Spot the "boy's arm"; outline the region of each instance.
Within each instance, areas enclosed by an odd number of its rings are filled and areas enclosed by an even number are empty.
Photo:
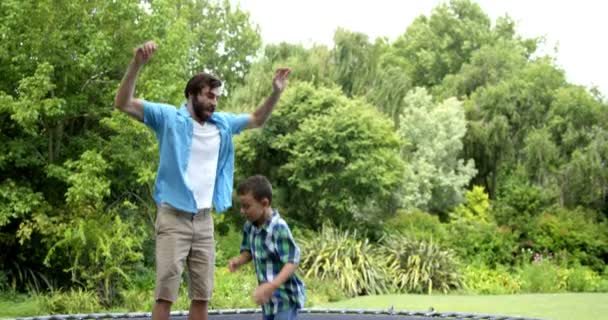
[[[294,273],[298,265],[294,263],[286,263],[282,268],[278,275],[270,282],[263,283],[258,286],[254,292],[254,300],[257,304],[261,305],[267,303],[275,290],[279,288],[282,284],[286,282],[289,277]]]
[[[290,276],[295,272],[298,266],[297,264],[291,263],[286,263],[283,267],[279,273],[269,284],[272,286],[273,290],[275,290],[280,287],[283,283],[285,283]]]
[[[238,270],[241,266],[251,261],[252,260],[252,256],[250,252],[246,250],[243,250],[239,256],[232,259],[229,262],[228,268],[230,272],[234,272]]]

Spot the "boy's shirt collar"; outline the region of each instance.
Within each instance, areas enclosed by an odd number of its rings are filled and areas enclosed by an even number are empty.
[[[263,230],[267,232],[271,232],[272,228],[272,226],[276,220],[280,217],[277,211],[273,208],[272,211],[271,217],[260,227],[255,226],[255,224],[251,223],[252,226],[255,232],[259,232],[259,231]]]

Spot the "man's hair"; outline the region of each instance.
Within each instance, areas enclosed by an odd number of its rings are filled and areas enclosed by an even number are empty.
[[[269,203],[272,203],[272,187],[270,182],[265,176],[261,175],[255,175],[246,179],[240,183],[237,189],[237,195],[245,195],[250,192],[256,201],[261,202],[265,198],[269,199]]]
[[[222,86],[222,82],[216,77],[210,74],[202,72],[192,77],[188,82],[185,89],[184,93],[186,98],[187,98],[191,95],[195,96],[199,94],[203,88],[207,86],[211,89],[214,89]]]

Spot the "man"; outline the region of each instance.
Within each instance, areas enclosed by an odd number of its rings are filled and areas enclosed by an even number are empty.
[[[231,207],[234,164],[234,151],[232,136],[247,128],[261,127],[268,118],[286,86],[289,69],[283,68],[277,70],[272,83],[273,92],[254,113],[237,115],[215,111],[222,83],[212,75],[204,73],[197,74],[188,81],[185,90],[186,103],[179,109],[169,105],[150,102],[133,97],[138,72],[153,57],[158,45],[150,41],[134,50],[134,56],[116,94],[115,105],[119,110],[144,123],[155,131],[159,143],[160,159],[155,185],[154,199],[158,207],[155,229],[156,235],[156,279],[155,302],[152,320],[168,319],[172,303],[176,301],[185,260],[188,266],[188,286],[191,302],[189,318],[193,320],[206,320],[208,305],[213,289],[213,281],[215,252],[213,233],[213,222],[210,214],[211,206],[219,213]]]

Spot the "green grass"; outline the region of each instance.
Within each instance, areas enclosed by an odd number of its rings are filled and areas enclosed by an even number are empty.
[[[557,320],[593,320],[608,319],[608,293],[565,293],[561,294],[538,294],[466,296],[456,295],[391,295],[362,297],[319,306],[317,308],[375,309],[387,309],[392,306],[397,310],[420,311],[428,311],[431,306],[438,312],[459,312],[530,317]],[[0,319],[41,315],[40,307],[37,299],[24,295],[14,295],[8,296],[0,295]]]
[[[428,311],[431,306],[437,312],[459,312],[530,317],[557,320],[591,320],[608,319],[608,293],[564,293],[562,294],[530,294],[508,295],[484,295],[472,296],[450,295],[390,295],[361,297],[320,306],[322,308],[373,309],[387,309],[393,306],[396,310],[419,311]]]
[[[4,294],[0,296],[0,319],[5,318],[26,317],[40,315],[41,311],[41,308],[39,304],[39,300],[26,295]]]

